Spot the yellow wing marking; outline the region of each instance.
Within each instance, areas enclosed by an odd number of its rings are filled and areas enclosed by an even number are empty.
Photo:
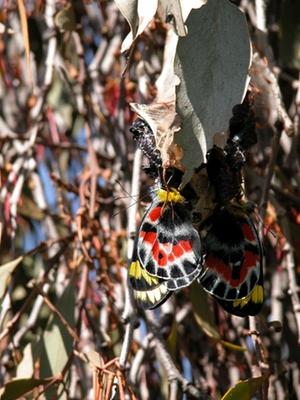
[[[258,304],[262,303],[264,298],[263,286],[259,285],[256,285],[251,293],[247,296],[239,300],[234,301],[233,303],[233,307],[238,307],[242,308],[249,303],[250,299],[251,301],[252,299],[253,303]]]
[[[136,279],[143,279],[150,285],[157,285],[159,282],[157,278],[147,273],[147,271],[142,268],[138,260],[131,262],[129,273],[130,276]]]

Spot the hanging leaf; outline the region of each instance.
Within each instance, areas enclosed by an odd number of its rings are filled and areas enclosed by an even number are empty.
[[[186,22],[188,29],[188,36],[179,39],[175,64],[175,72],[180,80],[180,84],[177,88],[177,96],[176,100],[177,110],[181,118],[181,131],[175,135],[175,141],[183,148],[184,154],[183,163],[187,169],[186,176],[186,181],[190,179],[194,169],[204,161],[207,150],[212,146],[215,133],[224,131],[227,129],[233,105],[242,102],[248,83],[248,72],[251,56],[251,51],[246,20],[242,12],[227,0],[211,0],[198,10],[192,10]]]
[[[229,342],[222,340],[220,335],[218,331],[213,312],[211,310],[208,301],[208,295],[198,283],[194,282],[190,287],[190,294],[191,302],[193,307],[193,311],[194,317],[201,330],[211,339],[220,343],[227,348],[234,351],[246,351],[247,349],[241,346],[233,344]]]
[[[240,399],[247,400],[251,400],[253,395],[257,392],[264,383],[268,377],[269,376],[260,376],[262,377],[252,378],[243,381],[239,381],[236,385],[228,390],[224,395],[221,400],[235,400]]]

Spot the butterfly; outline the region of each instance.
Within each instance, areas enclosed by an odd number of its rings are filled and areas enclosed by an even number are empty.
[[[143,308],[154,308],[160,305],[175,291],[191,284],[199,275],[202,269],[202,256],[200,239],[197,230],[193,227],[189,210],[187,209],[186,200],[176,188],[172,187],[164,188],[160,187],[156,190],[154,199],[144,216],[137,234],[132,259],[129,270],[129,277],[135,298]]]
[[[241,169],[246,161],[244,151],[256,142],[255,126],[252,122],[251,112],[244,105],[234,106],[233,113],[234,115],[230,122],[230,134],[224,150],[215,146],[207,153],[207,163],[206,168],[209,181],[215,192],[215,201],[216,205],[212,213],[201,225],[201,230],[205,255],[204,273],[197,279],[203,288],[213,296],[225,310],[233,314],[241,316],[254,315],[260,311],[263,303],[263,276],[262,265],[263,259],[262,248],[253,217],[253,208],[247,203],[242,200]]]

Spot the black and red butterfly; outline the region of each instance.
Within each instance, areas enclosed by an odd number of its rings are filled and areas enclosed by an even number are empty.
[[[153,134],[149,126],[143,120],[137,120],[131,129],[138,144],[144,154],[149,160],[149,167],[145,170],[153,177],[158,177],[160,186],[156,189],[154,198],[143,218],[136,237],[132,259],[129,270],[129,277],[135,298],[143,308],[154,308],[160,305],[175,291],[191,284],[200,274],[202,267],[202,252],[199,234],[192,224],[191,216],[185,199],[178,189],[182,176],[182,172],[174,168],[163,170],[160,154],[156,148]]]
[[[189,285],[200,275],[202,268],[202,253],[199,235],[192,223],[185,199],[175,187],[157,189],[154,200],[145,214],[137,234],[134,253],[129,272],[130,281],[136,298],[144,308],[154,308],[161,304],[172,292]]]
[[[251,109],[247,114],[244,104],[233,108],[234,116],[231,120],[230,135],[224,150],[215,146],[207,153],[207,172],[209,180],[214,189],[216,205],[210,217],[204,221],[201,227],[205,256],[204,272],[198,280],[204,288],[208,292],[230,313],[240,316],[255,315],[260,311],[263,303],[263,295],[262,246],[252,216],[254,209],[242,200],[241,169],[246,159],[243,151],[256,142],[255,125],[252,121]],[[237,118],[237,113],[240,106],[243,118]]]

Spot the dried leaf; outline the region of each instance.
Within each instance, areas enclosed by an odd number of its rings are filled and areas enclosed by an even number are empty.
[[[115,2],[120,11],[127,21],[130,27],[130,31],[124,40],[122,44],[121,51],[123,52],[129,49],[136,38],[143,32],[154,16],[157,10],[158,0],[147,0],[146,2],[142,0],[115,0]]]
[[[157,94],[154,102],[158,103],[165,102],[175,101],[175,88],[180,82],[178,78],[174,72],[174,63],[177,45],[178,41],[178,37],[173,30],[169,30],[166,37],[163,62],[163,67],[160,75],[156,82]]]
[[[184,156],[183,163],[187,169],[185,181],[189,180],[194,169],[204,161],[207,150],[212,146],[215,133],[227,130],[232,108],[243,99],[248,83],[248,69],[250,64],[251,52],[246,19],[236,6],[225,0],[211,0],[198,10],[193,10],[187,19],[188,35],[179,39],[175,64],[175,72],[180,79],[180,84],[177,88],[177,97],[176,102],[177,110],[182,120],[182,130],[176,135],[175,140],[184,150]]]
[[[131,108],[142,118],[148,123],[154,133],[156,142],[156,146],[160,151],[164,166],[175,166],[180,169],[182,169],[181,163],[177,156],[182,153],[176,147],[175,153],[174,150],[173,143],[174,133],[180,129],[179,120],[175,112],[175,102],[169,102],[167,103],[153,103],[149,105],[142,105],[135,103],[130,104]]]

